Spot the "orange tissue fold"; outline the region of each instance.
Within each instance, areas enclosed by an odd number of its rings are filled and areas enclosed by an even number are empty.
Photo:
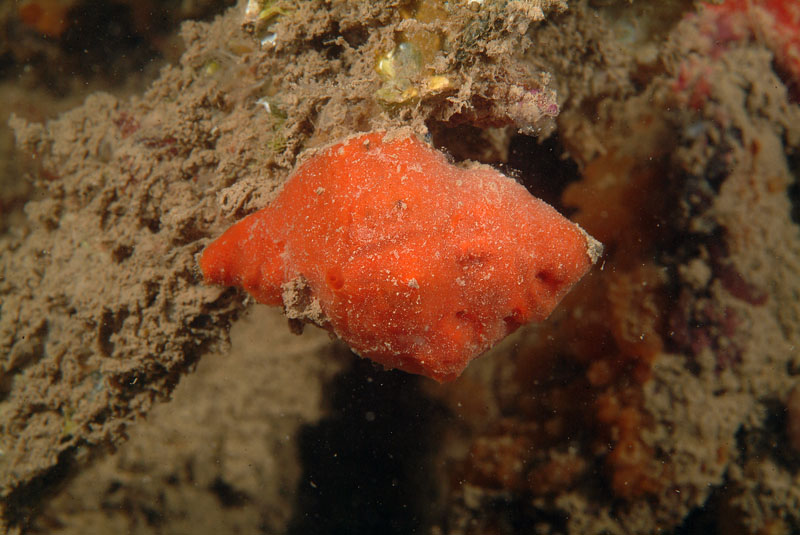
[[[389,368],[396,368],[444,382],[456,379],[470,361],[525,323],[544,320],[573,285],[586,273],[601,253],[602,245],[547,204],[530,195],[524,187],[488,166],[475,164],[461,167],[450,164],[444,155],[406,131],[364,133],[315,153],[300,163],[272,204],[236,223],[203,251],[199,263],[207,283],[242,287],[261,303],[284,306],[288,317],[313,322],[337,334],[356,352]]]

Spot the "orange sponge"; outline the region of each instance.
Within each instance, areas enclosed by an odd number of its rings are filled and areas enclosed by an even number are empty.
[[[358,353],[391,368],[397,368],[445,382],[455,379],[472,360],[522,324],[545,319],[572,285],[586,273],[602,251],[600,244],[545,203],[530,195],[523,186],[489,167],[475,164],[463,168],[450,164],[444,155],[408,133],[375,132],[354,137],[313,154],[297,167],[274,202],[232,226],[204,250],[199,263],[208,283],[241,286],[261,303],[286,306],[288,315],[310,320],[336,333]]]

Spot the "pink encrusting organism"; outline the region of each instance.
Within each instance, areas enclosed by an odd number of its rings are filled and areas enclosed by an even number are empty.
[[[727,0],[719,4],[703,4],[703,11],[700,16],[706,34],[713,40],[715,48],[723,48],[729,43],[748,38],[763,42],[774,54],[777,67],[793,94],[796,101],[800,96],[800,0]]]

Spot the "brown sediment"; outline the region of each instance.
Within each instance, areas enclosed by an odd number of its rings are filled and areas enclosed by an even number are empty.
[[[287,490],[297,486],[302,470],[294,439],[301,426],[313,424],[325,413],[322,386],[343,369],[347,361],[345,352],[330,344],[327,333],[309,327],[301,338],[289,332],[279,311],[256,305],[232,328],[230,352],[209,354],[197,366],[193,373],[177,386],[169,403],[155,406],[146,420],[135,423],[128,431],[130,438],[116,455],[104,457],[84,471],[37,516],[29,530],[33,533],[105,532],[112,529],[123,531],[135,526],[156,525],[165,532],[250,533],[265,529],[282,531],[291,516],[293,495]]]

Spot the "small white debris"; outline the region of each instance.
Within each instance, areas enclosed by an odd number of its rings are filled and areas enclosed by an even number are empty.
[[[271,47],[269,46],[274,46],[277,37],[277,33],[273,32],[269,32],[260,40],[260,44],[262,48]]]
[[[271,114],[272,112],[270,104],[267,98],[261,98],[256,101],[257,106],[258,105],[262,105],[265,109],[268,114]]]

